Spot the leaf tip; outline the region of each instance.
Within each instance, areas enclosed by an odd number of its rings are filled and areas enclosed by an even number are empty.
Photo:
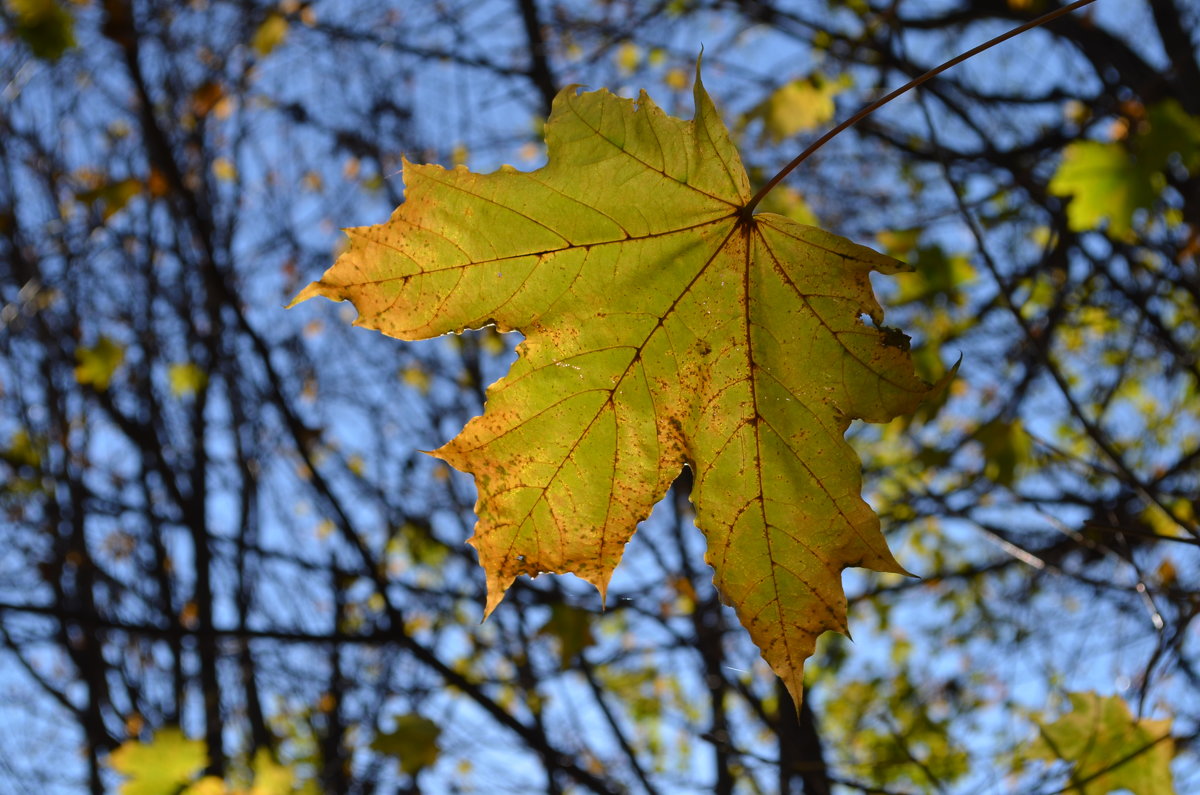
[[[487,574],[487,595],[482,621],[486,621],[503,600],[507,592],[513,581],[511,578],[506,583],[498,576],[489,571]]]
[[[793,709],[798,720],[800,718],[803,699],[803,684],[802,675],[798,677],[792,676],[783,679],[785,687],[791,699]]]
[[[702,105],[711,105],[711,100],[702,83],[701,70],[704,51],[702,44],[700,51],[697,57],[695,69],[695,79],[693,85],[693,94],[696,110],[699,111]]]
[[[592,584],[596,587],[601,599],[601,606],[602,610],[606,610],[607,606],[607,594],[608,582],[607,578],[602,582],[593,582]]]
[[[326,283],[322,281],[315,281],[310,283],[299,292],[285,307],[285,309],[291,309],[297,305],[317,296],[323,296],[331,300],[340,301],[344,300],[339,291],[335,286]]]
[[[959,357],[951,368],[940,378],[935,383],[931,385],[925,399],[927,401],[940,396],[949,385],[957,376],[958,371],[963,361],[963,353],[960,351]]]

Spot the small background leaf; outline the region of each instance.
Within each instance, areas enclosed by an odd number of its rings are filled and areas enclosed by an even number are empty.
[[[1170,720],[1135,720],[1124,700],[1118,696],[1101,696],[1095,692],[1069,693],[1070,711],[1051,723],[1040,726],[1040,735],[1029,750],[1029,759],[1062,760],[1071,763],[1070,781],[1072,785],[1067,791],[1081,795],[1107,795],[1116,790],[1127,790],[1135,795],[1169,795],[1175,792],[1170,767],[1173,751]]]
[[[76,350],[77,365],[74,372],[77,381],[82,385],[90,385],[101,391],[107,389],[116,371],[124,361],[125,349],[109,337],[101,336],[94,346],[88,347],[81,347]]]
[[[179,398],[188,398],[193,396],[207,384],[207,373],[194,362],[180,362],[170,365],[168,372],[168,378],[172,394]]]
[[[5,0],[15,19],[15,34],[28,44],[36,57],[52,61],[57,60],[68,50],[76,46],[73,15],[55,0]]]
[[[435,764],[440,755],[439,740],[441,729],[431,720],[414,712],[393,718],[397,728],[389,732],[377,736],[371,743],[372,749],[397,758],[404,773],[414,776],[423,769]]]
[[[289,22],[283,15],[277,12],[271,12],[256,30],[251,40],[251,46],[260,57],[266,57],[284,42],[287,36],[289,28]]]
[[[187,739],[179,728],[167,728],[159,731],[148,744],[132,740],[121,745],[110,757],[110,767],[129,778],[121,786],[120,795],[175,795],[183,784],[187,783],[208,764],[207,750],[203,741]]]

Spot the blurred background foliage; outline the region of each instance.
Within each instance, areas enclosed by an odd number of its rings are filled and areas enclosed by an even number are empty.
[[[962,356],[958,377],[937,403],[884,427],[854,427],[874,504],[901,562],[920,578],[846,574],[855,640],[824,637],[799,716],[713,588],[687,498],[687,472],[629,545],[602,612],[596,594],[569,577],[524,580],[482,625],[483,577],[464,542],[472,526],[473,484],[423,454],[459,430],[511,359],[514,340],[486,331],[414,345],[351,329],[345,305],[281,306],[333,260],[344,226],[380,223],[402,198],[401,158],[484,169],[541,165],[540,126],[555,92],[570,84],[652,94],[667,111],[689,118],[694,62],[703,44],[706,84],[738,138],[753,179],[761,183],[836,120],[928,68],[1057,5],[1056,0],[281,0],[0,0],[0,793],[555,792],[1136,792],[1198,791],[1200,460],[1200,8],[1186,0],[1100,1],[949,71],[834,140],[776,190],[764,208],[850,236],[911,262],[916,272],[877,283],[891,322],[909,332],[923,373],[933,379]]]

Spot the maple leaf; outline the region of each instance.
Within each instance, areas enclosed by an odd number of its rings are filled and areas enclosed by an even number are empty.
[[[487,573],[489,614],[518,575],[571,571],[604,592],[626,543],[686,464],[694,471],[696,523],[706,535],[715,583],[799,704],[803,664],[822,630],[847,628],[840,574],[848,565],[902,573],[883,539],[877,517],[861,497],[861,464],[843,436],[853,417],[880,423],[915,409],[931,389],[915,375],[904,335],[886,326],[870,285],[869,272],[896,273],[904,265],[865,247],[777,215],[746,213],[751,195],[746,171],[696,71],[694,120],[670,118],[643,91],[636,102],[601,91],[580,94],[575,86],[559,93],[545,128],[549,163],[533,173],[504,167],[490,175],[405,162],[406,200],[385,224],[348,230],[349,248],[321,279],[302,290],[292,305],[316,295],[355,303],[358,324],[408,341],[488,326],[526,334],[510,373],[489,388],[486,411],[434,455],[475,477],[479,495],[473,544]]]
[[[1039,735],[1027,753],[1029,759],[1064,760],[1071,764],[1070,791],[1079,795],[1105,795],[1115,790],[1127,790],[1135,795],[1166,795],[1175,791],[1170,766],[1174,753],[1170,720],[1135,720],[1124,700],[1118,696],[1103,697],[1094,692],[1068,693],[1071,710],[1053,722],[1039,727]]]
[[[1083,231],[1096,228],[1106,219],[1113,236],[1127,240],[1131,234],[1134,212],[1151,205],[1158,193],[1154,183],[1154,172],[1139,167],[1138,163],[1120,144],[1091,141],[1076,141],[1064,148],[1063,161],[1048,186],[1049,192],[1055,195],[1072,197],[1067,209],[1070,228],[1075,231]]]
[[[1070,227],[1074,231],[1097,229],[1106,220],[1112,237],[1131,241],[1134,237],[1133,221],[1136,211],[1150,209],[1168,182],[1165,173],[1174,155],[1182,168],[1194,174],[1200,167],[1200,118],[1188,115],[1175,100],[1167,100],[1150,107],[1127,141],[1074,141],[1064,148],[1062,161],[1048,185],[1050,194],[1071,198],[1066,208]]]
[[[159,730],[150,743],[142,743],[136,740],[129,740],[114,751],[110,758],[110,767],[129,778],[121,786],[120,795],[166,795],[177,792],[181,786],[189,781],[209,763],[205,742],[187,739],[180,729],[172,727]]]
[[[442,752],[438,742],[441,730],[435,722],[415,712],[398,716],[394,720],[397,727],[390,732],[378,736],[371,742],[371,749],[396,757],[399,761],[401,769],[406,775],[415,776],[422,770],[435,764]]]

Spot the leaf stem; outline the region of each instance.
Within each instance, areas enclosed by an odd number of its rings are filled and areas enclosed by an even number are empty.
[[[943,72],[982,52],[1036,27],[1043,25],[1091,3],[1096,0],[1076,0],[1076,1],[1050,12],[1010,30],[953,58],[930,70],[884,96],[872,102],[827,132],[792,160],[756,193],[742,211],[743,217],[749,218],[760,201],[798,166],[833,138],[889,102]]]

